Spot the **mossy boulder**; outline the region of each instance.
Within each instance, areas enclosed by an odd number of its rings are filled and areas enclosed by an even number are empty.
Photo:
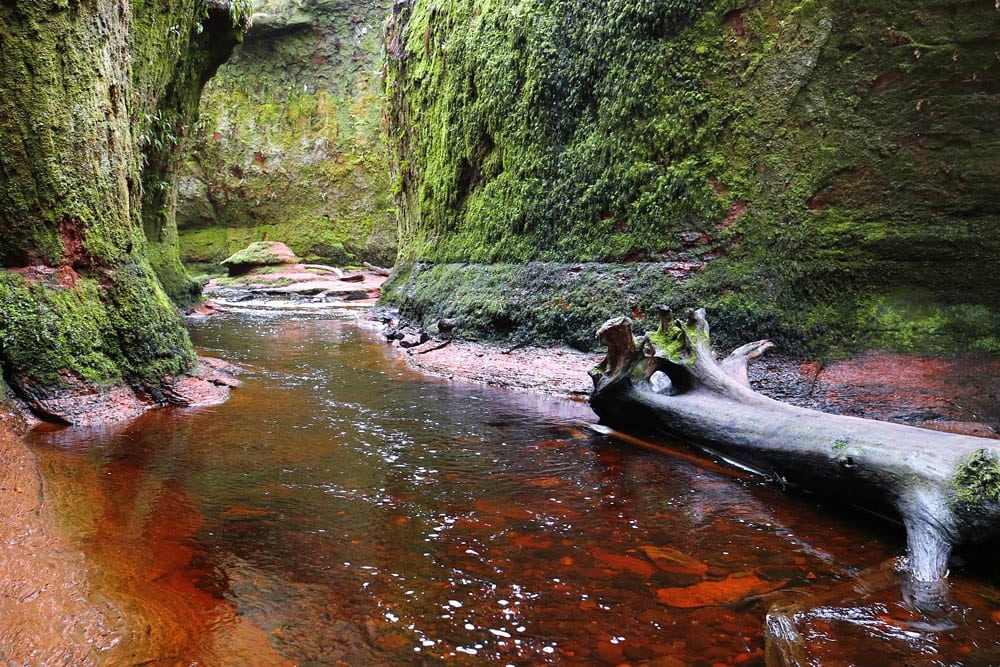
[[[779,0],[769,3],[689,0],[605,1],[586,6],[567,0],[499,0],[494,3],[417,1],[396,6],[388,25],[385,91],[395,190],[400,207],[401,261],[436,265],[601,262],[649,262],[678,267],[664,300],[673,308],[705,304],[713,321],[735,341],[767,336],[794,350],[836,354],[867,346],[920,352],[967,349],[1000,352],[1000,284],[984,269],[1000,255],[1000,181],[999,99],[1000,14],[992,4],[950,0],[901,4],[881,0]],[[418,299],[424,280],[436,283],[444,268],[417,276],[407,299]]]
[[[255,3],[253,26],[243,45],[207,87],[192,147],[186,159],[179,187],[178,217],[182,259],[186,264],[211,265],[254,241],[279,238],[305,260],[338,265],[368,261],[380,265],[391,264],[396,254],[396,231],[386,153],[381,130],[382,106],[378,80],[381,64],[381,33],[388,7],[386,2],[363,3],[328,0],[273,0]]]
[[[298,262],[298,258],[284,243],[263,241],[254,243],[219,262],[227,268],[230,276],[242,275],[255,268],[266,266],[273,266],[285,264],[294,264]]]

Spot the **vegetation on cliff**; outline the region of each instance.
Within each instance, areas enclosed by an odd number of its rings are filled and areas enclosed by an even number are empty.
[[[1000,253],[996,181],[999,62],[995,57],[1000,16],[992,2],[871,2],[815,0],[762,3],[698,0],[604,1],[586,7],[569,1],[416,2],[397,5],[386,37],[388,118],[401,232],[400,260],[413,266],[388,285],[386,300],[435,318],[450,305],[436,285],[441,271],[425,271],[420,264],[503,263],[514,280],[523,262],[647,262],[662,270],[665,302],[676,307],[701,302],[733,340],[766,334],[785,347],[827,352],[876,345],[901,350],[1000,349],[1000,288],[982,268]],[[589,329],[611,314],[583,295],[568,300],[559,285],[526,298],[588,309]],[[532,320],[523,318],[506,329],[534,335]]]
[[[154,265],[176,293],[187,291],[170,240],[170,164],[203,81],[238,40],[245,20],[245,4],[196,0],[147,0],[130,4],[29,0],[0,6],[0,175],[0,360],[5,381],[19,396],[37,404],[65,392],[81,395],[98,393],[122,382],[160,399],[164,378],[186,372],[195,360],[186,330],[153,271]]]
[[[382,106],[378,81],[382,29],[388,9],[384,2],[345,3],[328,0],[255,2],[254,24],[244,43],[207,88],[193,146],[184,165],[179,205],[182,259],[189,264],[210,266],[253,241],[280,240],[306,260],[337,264],[369,262],[390,265],[396,254],[396,226],[389,187],[388,157],[381,134]]]
[[[250,0],[171,0],[157,4],[136,3],[131,31],[133,35],[132,79],[136,94],[131,109],[131,119],[142,157],[142,219],[148,246],[146,254],[166,292],[177,303],[185,305],[200,297],[200,287],[189,278],[179,259],[176,211],[180,168],[187,153],[191,126],[198,117],[199,105],[206,82],[231,55],[249,24]]]

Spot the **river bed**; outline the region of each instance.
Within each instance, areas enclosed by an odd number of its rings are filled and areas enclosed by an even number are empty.
[[[914,595],[886,563],[902,552],[903,534],[888,523],[818,504],[694,456],[677,444],[661,442],[673,455],[644,451],[586,431],[579,424],[595,420],[585,403],[422,377],[406,367],[374,332],[346,319],[287,314],[222,314],[192,324],[192,336],[202,352],[242,365],[244,386],[220,407],[153,411],[124,426],[35,431],[30,438],[44,476],[47,499],[89,563],[92,586],[132,621],[95,659],[106,664],[303,665],[491,664],[642,665],[820,664],[825,665],[1000,665],[1000,597],[996,565],[959,569],[937,595],[937,610],[915,610]]]

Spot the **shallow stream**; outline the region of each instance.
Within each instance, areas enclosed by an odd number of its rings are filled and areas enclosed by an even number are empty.
[[[92,584],[128,621],[95,655],[108,664],[301,665],[509,664],[620,665],[753,665],[794,663],[824,665],[1000,665],[1000,607],[995,566],[954,573],[935,614],[920,614],[906,599],[913,596],[883,564],[902,550],[902,535],[889,524],[820,506],[808,497],[792,496],[669,444],[673,454],[649,452],[586,431],[578,424],[594,420],[586,404],[426,378],[409,371],[372,332],[349,320],[230,313],[192,324],[192,337],[203,352],[242,365],[244,385],[221,407],[155,411],[124,427],[41,431],[32,436],[49,499],[90,563]]]

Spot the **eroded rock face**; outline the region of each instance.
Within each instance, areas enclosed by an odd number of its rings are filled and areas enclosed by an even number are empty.
[[[1000,14],[991,3],[944,2],[910,4],[832,0],[759,4],[658,0],[648,3],[602,2],[599,10],[566,0],[545,3],[505,0],[486,6],[467,0],[447,4],[418,0],[396,5],[386,38],[389,134],[400,187],[402,260],[416,267],[401,306],[428,320],[443,316],[486,320],[501,312],[508,335],[534,336],[533,323],[516,315],[539,304],[533,295],[485,293],[461,313],[442,294],[441,275],[467,262],[513,266],[527,262],[651,262],[665,267],[660,284],[636,284],[623,292],[665,291],[671,305],[704,303],[732,342],[768,335],[786,349],[815,351],[871,345],[906,350],[968,349],[1000,352],[1000,285],[982,270],[1000,255],[998,156],[996,132]],[[610,315],[574,298],[570,314],[598,323]],[[551,313],[563,307],[559,294],[550,295]],[[530,281],[528,270],[516,282]]]
[[[186,329],[166,293],[175,277],[182,294],[185,280],[170,240],[170,171],[202,84],[240,38],[244,26],[243,2],[215,2],[147,0],[142,3],[7,3],[0,6],[3,56],[0,60],[0,254],[0,365],[7,387],[40,414],[57,419],[74,411],[63,402],[105,395],[114,402],[121,393],[151,396],[149,403],[168,402],[172,382],[195,368],[196,360]]]
[[[365,261],[390,266],[396,254],[396,228],[391,206],[387,155],[380,136],[382,111],[378,78],[381,66],[381,37],[388,4],[383,2],[336,2],[332,0],[273,0],[255,3],[253,26],[242,47],[209,85],[202,106],[202,120],[181,181],[178,211],[183,261],[208,267],[253,241],[280,238],[305,260],[340,265]]]

